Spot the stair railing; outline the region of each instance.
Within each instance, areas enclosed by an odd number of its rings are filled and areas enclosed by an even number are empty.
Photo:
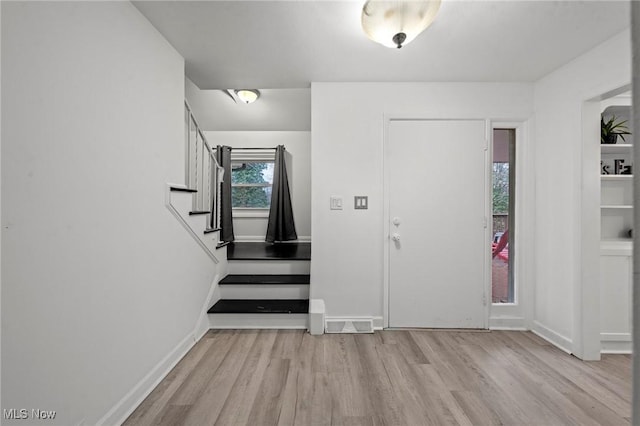
[[[209,227],[213,229],[219,228],[220,218],[220,209],[221,173],[222,169],[216,158],[216,149],[211,147],[199,126],[187,102],[185,100],[185,114],[186,168],[186,184],[188,188],[198,190],[194,193],[192,211],[201,212],[207,211],[211,213]]]

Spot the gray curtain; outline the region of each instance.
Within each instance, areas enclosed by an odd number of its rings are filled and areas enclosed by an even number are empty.
[[[220,240],[226,242],[234,241],[234,234],[232,216],[231,173],[231,148],[227,146],[217,146],[216,154],[218,163],[224,170],[224,177],[221,185],[220,226]]]
[[[283,145],[279,145],[276,149],[271,202],[266,239],[267,242],[284,241],[297,240],[297,235],[294,220],[286,168],[285,159],[285,149]]]

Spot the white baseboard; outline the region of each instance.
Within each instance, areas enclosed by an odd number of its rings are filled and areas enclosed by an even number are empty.
[[[142,402],[170,372],[175,366],[197,342],[193,334],[190,333],[141,380],[97,422],[97,425],[121,425]]]
[[[373,319],[373,326],[374,330],[383,330],[384,326],[383,316],[374,316]]]
[[[489,317],[489,330],[505,330],[520,331],[524,331],[528,330],[525,324],[525,321],[523,317],[508,316]]]
[[[632,354],[632,337],[630,333],[601,333],[601,354]]]
[[[537,321],[533,321],[533,327],[531,331],[535,334],[557,347],[568,354],[572,354],[573,343],[572,340],[554,331],[543,325]]]

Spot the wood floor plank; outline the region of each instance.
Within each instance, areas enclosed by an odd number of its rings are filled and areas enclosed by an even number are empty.
[[[243,330],[237,332],[237,338],[218,367],[189,410],[182,421],[182,424],[196,426],[213,425],[215,421],[218,417],[242,368],[250,350],[256,339],[258,332],[250,330]]]
[[[403,417],[398,397],[394,391],[386,368],[384,364],[381,352],[383,345],[383,340],[379,334],[365,334],[356,336],[355,337],[356,346],[363,368],[367,372],[364,377],[367,394],[372,410],[372,421],[380,420],[387,424],[401,424]]]
[[[249,425],[258,425],[262,424],[271,425],[276,425],[280,416],[280,412],[283,404],[283,390],[287,381],[290,363],[290,359],[271,359],[271,360],[265,371],[263,379],[251,409],[247,423]]]
[[[177,424],[181,424],[183,418],[186,412],[190,409],[190,405],[179,405],[169,404],[163,412],[159,419],[158,418],[154,424],[161,426],[172,426]]]
[[[389,330],[372,334],[341,334],[312,336],[302,331],[248,330],[227,330],[209,333],[197,344],[130,416],[124,425],[229,425],[274,426],[343,425],[347,426],[432,425],[582,425],[629,425],[631,409],[631,357],[623,355],[606,355],[601,362],[583,362],[561,351],[530,332],[482,332],[415,330]]]
[[[247,424],[248,418],[260,386],[263,380],[264,374],[268,365],[271,360],[270,355],[277,335],[277,331],[271,330],[260,330],[254,343],[250,350],[241,370],[229,392],[221,411],[214,424],[218,426],[225,425],[233,426]]]

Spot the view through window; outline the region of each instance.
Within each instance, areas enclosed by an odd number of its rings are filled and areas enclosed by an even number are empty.
[[[492,266],[492,303],[515,303],[515,292],[513,274],[513,242],[515,234],[514,224],[515,168],[515,129],[495,129],[493,136],[493,157],[492,170],[493,178],[492,185],[493,219]]]
[[[232,190],[232,208],[241,208],[269,209],[270,205],[273,179],[274,161],[249,161],[235,162],[232,162],[231,182]]]

